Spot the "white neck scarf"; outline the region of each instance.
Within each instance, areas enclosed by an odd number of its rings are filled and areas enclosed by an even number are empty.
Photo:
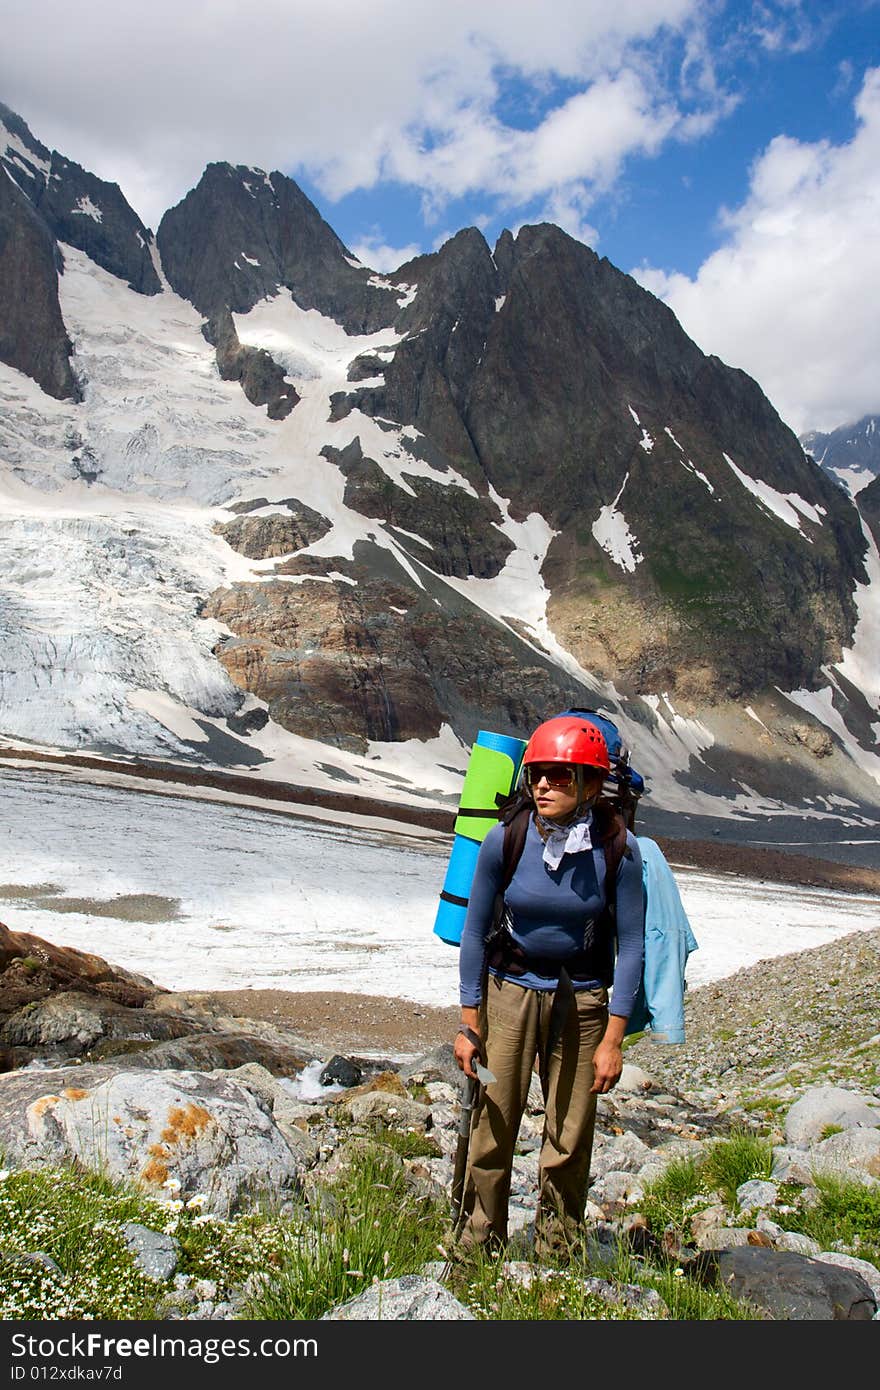
[[[552,870],[557,869],[564,855],[592,849],[590,826],[593,819],[592,810],[588,810],[585,814],[563,826],[536,813],[536,821],[545,838],[542,860]]]

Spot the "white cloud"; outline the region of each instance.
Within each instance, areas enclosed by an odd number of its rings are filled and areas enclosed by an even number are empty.
[[[207,161],[220,160],[308,174],[331,200],[384,179],[400,179],[419,188],[438,212],[449,199],[479,187],[509,201],[558,196],[565,188],[608,187],[629,154],[655,151],[686,120],[712,120],[719,96],[690,72],[688,92],[671,93],[675,44],[706,55],[699,41],[707,0],[547,0],[538,8],[532,0],[447,0],[442,7],[429,0],[252,0],[247,6],[228,0],[196,5],[154,0],[149,17],[115,0],[90,0],[86,8],[58,0],[30,0],[28,5],[6,7],[0,90],[40,138],[103,177],[117,182],[150,226],[198,180]],[[538,103],[533,130],[523,128],[523,112]]]
[[[404,263],[423,253],[422,247],[414,243],[397,248],[390,245],[382,239],[381,233],[376,232],[364,238],[350,248],[352,255],[361,261],[367,267],[385,273],[395,270]]]
[[[637,280],[668,303],[686,330],[702,348],[755,377],[785,421],[799,433],[809,428],[827,430],[855,420],[879,407],[880,318],[876,298],[880,216],[880,67],[868,71],[854,105],[859,124],[851,141],[838,145],[825,140],[808,144],[780,134],[769,145],[752,168],[750,192],[742,207],[722,213],[725,244],[704,262],[694,279],[646,266],[631,271]]]

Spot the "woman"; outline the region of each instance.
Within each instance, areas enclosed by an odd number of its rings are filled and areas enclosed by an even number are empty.
[[[644,919],[641,861],[636,840],[617,817],[597,803],[609,766],[608,749],[598,728],[582,718],[563,715],[544,722],[532,733],[523,758],[523,783],[529,798],[529,823],[515,872],[504,889],[504,825],[493,827],[480,847],[460,951],[461,1027],[453,1045],[459,1068],[472,1077],[474,1060],[482,1058],[497,1080],[482,1089],[473,1120],[459,1240],[464,1247],[505,1243],[514,1148],[536,1060],[545,1102],[536,1227],[536,1252],[566,1251],[581,1230],[587,1191],[597,1096],[613,1088],[622,1071],[622,1041],[641,978],[644,948]],[[613,885],[606,884],[605,840],[616,832],[625,845]],[[615,922],[606,909],[614,902]]]

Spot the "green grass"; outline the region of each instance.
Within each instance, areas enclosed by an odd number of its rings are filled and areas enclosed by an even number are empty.
[[[819,1195],[815,1205],[797,1208],[785,1217],[787,1228],[807,1235],[817,1240],[824,1250],[843,1250],[880,1266],[880,1188],[831,1177],[818,1176],[814,1182]]]
[[[639,1206],[653,1231],[661,1232],[669,1226],[679,1230],[684,1229],[687,1219],[687,1202],[694,1197],[706,1195],[706,1206],[710,1200],[704,1186],[700,1168],[694,1159],[673,1160],[658,1179],[649,1186]]]
[[[425,1263],[435,1258],[447,1225],[446,1208],[420,1197],[410,1188],[400,1161],[378,1148],[364,1147],[333,1184],[322,1221],[316,1222],[307,1210],[292,1220],[283,1256],[251,1300],[245,1316],[260,1319],[316,1319],[336,1304],[349,1300],[376,1281],[416,1272]]]
[[[743,1129],[736,1129],[725,1139],[717,1140],[706,1146],[706,1152],[700,1161],[693,1159],[675,1160],[647,1189],[639,1205],[653,1231],[660,1232],[670,1226],[687,1236],[690,1214],[702,1204],[708,1206],[721,1194],[731,1211],[736,1211],[736,1192],[740,1185],[752,1179],[770,1179],[772,1168],[772,1147],[768,1141]]]
[[[837,1133],[843,1132],[843,1127],[836,1124],[830,1123],[823,1126],[819,1136],[821,1140],[828,1138]]]
[[[170,1189],[166,1199],[150,1198],[134,1186],[74,1168],[0,1172],[0,1319],[158,1319],[183,1306],[188,1293],[218,1301],[238,1291],[238,1317],[273,1320],[312,1320],[378,1282],[421,1270],[450,1253],[448,1200],[413,1181],[385,1134],[352,1141],[332,1178],[312,1179],[298,1205],[281,1212],[271,1192],[243,1212],[224,1219],[205,1211],[199,1197],[184,1205]],[[724,1196],[735,1221],[735,1190],[744,1180],[769,1176],[769,1143],[744,1129],[707,1147],[705,1158],[674,1161],[647,1190],[639,1206],[656,1241],[671,1233],[670,1252],[637,1255],[621,1244],[612,1262],[591,1264],[594,1242],[576,1246],[565,1261],[526,1262],[527,1280],[503,1275],[500,1261],[479,1251],[447,1265],[448,1286],[480,1320],[497,1320],[744,1320],[764,1316],[718,1287],[706,1287],[673,1252],[689,1243],[691,1216]],[[841,1250],[880,1265],[880,1188],[819,1178],[812,1201],[803,1202],[798,1184],[781,1185],[777,1221],[816,1239],[823,1249]],[[122,1233],[128,1220],[174,1236],[181,1250],[174,1278],[154,1281],[137,1269]],[[626,1285],[656,1290],[668,1311],[625,1304]],[[619,1298],[609,1303],[584,1283],[595,1276],[618,1289]],[[408,1137],[400,1141],[404,1152],[413,1146]]]
[[[718,1141],[709,1146],[702,1170],[705,1181],[722,1192],[729,1206],[734,1207],[736,1203],[736,1190],[741,1184],[752,1179],[770,1179],[773,1161],[772,1147],[769,1142],[745,1130],[735,1130],[727,1139]]]

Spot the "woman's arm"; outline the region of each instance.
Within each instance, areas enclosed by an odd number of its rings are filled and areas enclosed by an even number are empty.
[[[641,856],[634,836],[627,835],[628,854],[620,861],[616,889],[616,927],[618,947],[613,993],[607,1027],[593,1057],[594,1077],[592,1092],[606,1093],[617,1083],[622,1070],[622,1045],[628,1019],[633,1008],[642,973],[644,958],[644,905]]]

